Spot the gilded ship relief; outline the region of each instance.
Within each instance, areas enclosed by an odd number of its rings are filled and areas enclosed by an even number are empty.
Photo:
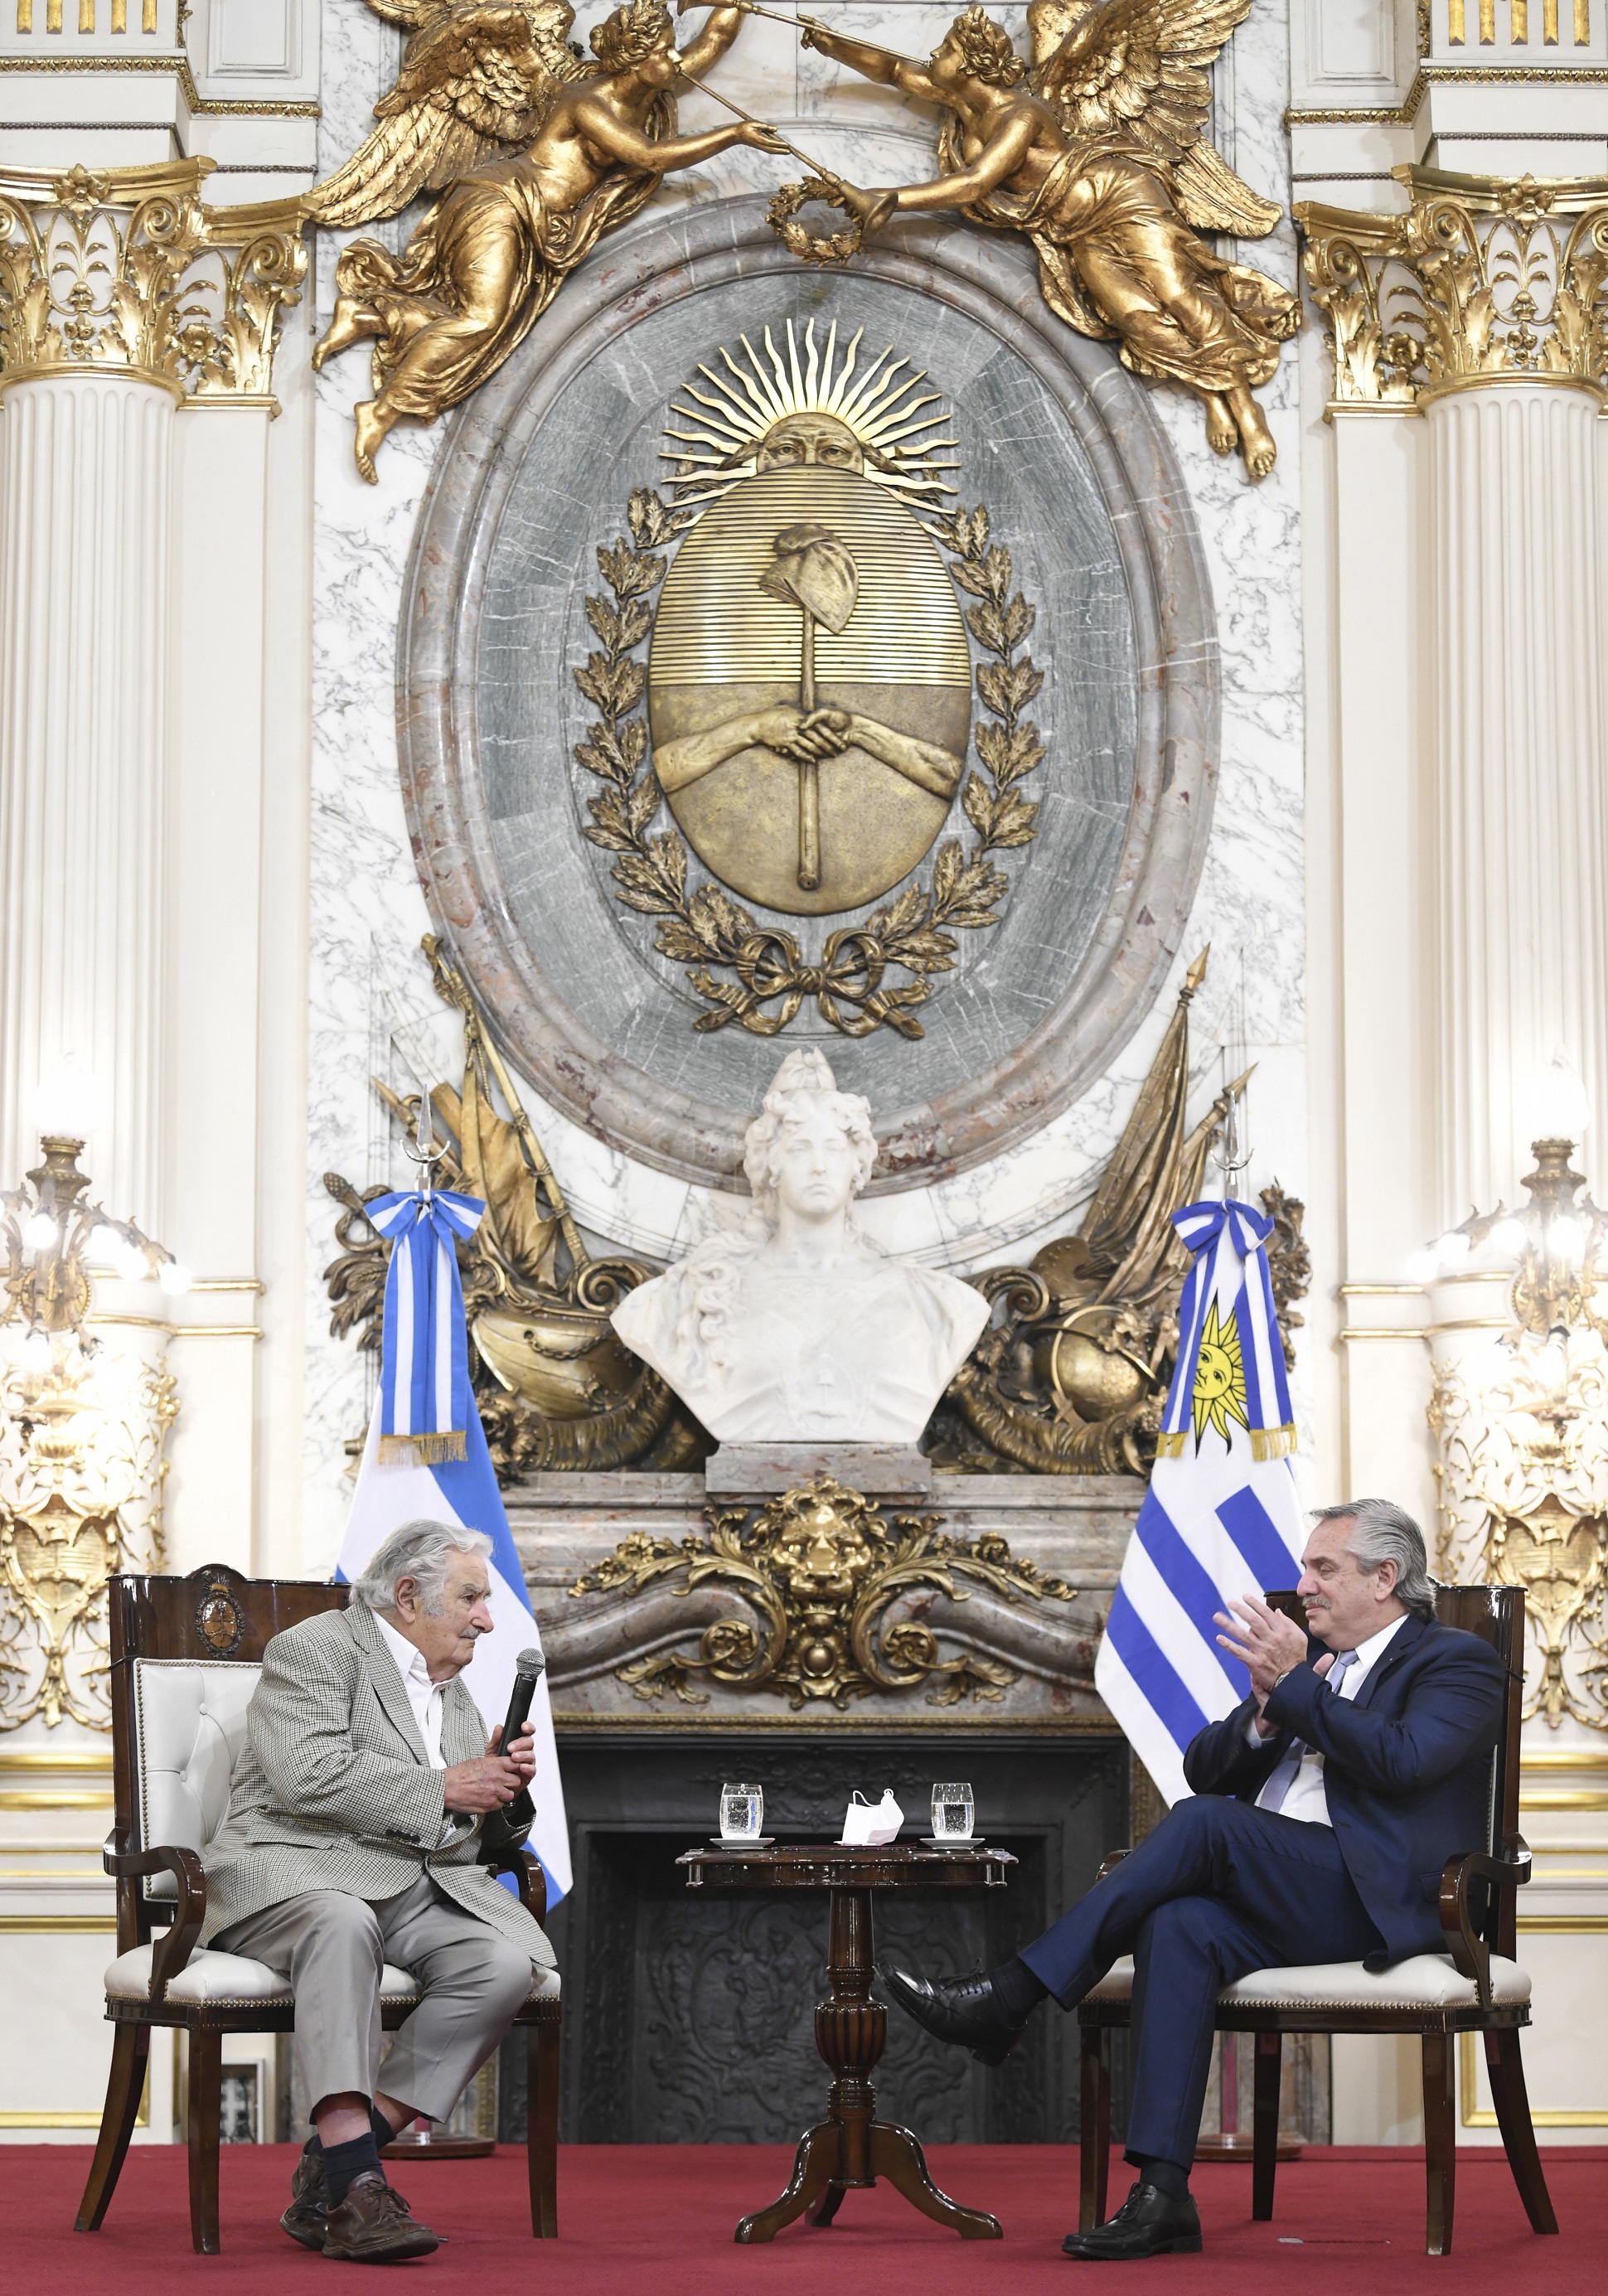
[[[629,533],[597,553],[611,595],[587,599],[587,619],[603,645],[575,675],[598,719],[574,754],[606,787],[587,800],[589,840],[619,856],[611,872],[620,903],[659,922],[654,947],[679,964],[704,1007],[693,1025],[778,1034],[812,1001],[823,1020],[855,1037],[888,1024],[910,1038],[923,1033],[915,1012],[956,959],[957,935],[998,923],[1010,881],[990,857],[1032,841],[1038,807],[1020,791],[1045,756],[1038,729],[1021,716],[1043,679],[1021,649],[1035,619],[982,509],[945,508],[953,462],[940,398],[890,349],[859,369],[859,333],[845,347],[791,323],[701,367],[667,422],[671,498],[640,488],[628,503]],[[892,901],[816,943],[766,917],[845,918],[892,894]],[[972,839],[943,838],[958,801]],[[972,768],[973,676],[981,712]]]

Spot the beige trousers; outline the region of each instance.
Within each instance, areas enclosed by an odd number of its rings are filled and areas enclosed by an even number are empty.
[[[294,1992],[296,2045],[311,2113],[328,2097],[353,2092],[372,2099],[378,2081],[381,2040],[380,1992],[382,1966],[388,1962],[414,1972],[423,1988],[422,2000],[398,2031],[384,2067],[384,2092],[420,2114],[441,2120],[499,2042],[530,1993],[534,1971],[529,1956],[443,1894],[426,1874],[389,1899],[370,1901],[336,1890],[316,1890],[282,1901],[220,1931],[212,1942],[217,1949],[258,1959],[288,1978]]]

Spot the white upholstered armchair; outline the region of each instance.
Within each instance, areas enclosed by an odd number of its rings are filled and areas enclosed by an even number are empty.
[[[347,1589],[316,1582],[248,1580],[221,1565],[182,1577],[115,1577],[109,1584],[116,1822],[103,1859],[117,1882],[118,1954],[105,1973],[106,2014],[114,2025],[113,2058],[97,2145],[76,2225],[92,2232],[103,2223],[123,2164],[144,2086],[152,2029],[174,2027],[189,2035],[187,2128],[192,2243],[198,2253],[217,2253],[220,2076],[225,2033],[293,2030],[295,2002],[287,1980],[259,1961],[195,1946],[205,1915],[206,1885],[201,1854],[223,1823],[265,1642],[283,1628],[346,1601]],[[531,1997],[515,2021],[528,2031],[528,2149],[532,2231],[538,2237],[556,2234],[556,2146],[561,2001],[556,1971],[534,1975]],[[382,2022],[398,2027],[420,1997],[409,1972],[387,1965],[381,1982]],[[537,1920],[545,1916],[545,1882],[538,1862],[521,1851],[505,1863]]]

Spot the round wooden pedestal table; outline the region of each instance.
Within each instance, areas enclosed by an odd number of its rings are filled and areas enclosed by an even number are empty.
[[[677,1862],[686,1872],[688,1888],[747,1892],[796,1889],[826,1891],[830,1902],[827,1967],[829,1997],[815,2008],[816,2046],[832,2076],[825,2117],[800,2138],[791,2183],[776,2202],[740,2221],[734,2236],[739,2243],[765,2243],[801,2214],[815,2226],[830,2226],[846,2190],[872,2188],[880,2175],[919,2210],[970,2239],[1001,2237],[997,2218],[953,2201],[931,2182],[918,2138],[904,2127],[875,2120],[875,2092],[871,2077],[886,2047],[887,2008],[870,1996],[874,1964],[872,1897],[879,1890],[943,1891],[1003,1887],[1014,1857],[1004,1850],[981,1847],[937,1851],[896,1843],[881,1849],[832,1844],[688,1850]]]

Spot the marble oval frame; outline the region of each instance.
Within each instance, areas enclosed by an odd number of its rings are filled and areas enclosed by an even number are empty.
[[[905,219],[858,258],[863,274],[950,301],[1022,358],[1066,416],[1089,455],[1112,525],[1133,609],[1136,687],[1136,767],[1130,814],[1103,914],[1067,990],[1035,1029],[987,1067],[931,1100],[877,1113],[881,1153],[869,1193],[887,1193],[948,1177],[1005,1152],[1070,1105],[1097,1079],[1149,1010],[1177,953],[1204,862],[1218,775],[1220,693],[1215,616],[1203,550],[1182,472],[1143,389],[1105,347],[1079,337],[1046,308],[1026,247],[969,227]],[[611,240],[569,283],[505,369],[464,406],[439,456],[418,515],[403,596],[398,653],[398,750],[410,838],[431,916],[514,1062],[556,1107],[611,1147],[691,1184],[740,1190],[742,1117],[664,1084],[611,1050],[568,1010],[515,922],[501,886],[480,781],[474,671],[491,545],[528,438],[603,341],[663,304],[738,277],[770,278],[797,271],[765,223],[765,200],[745,195],[665,217]]]

